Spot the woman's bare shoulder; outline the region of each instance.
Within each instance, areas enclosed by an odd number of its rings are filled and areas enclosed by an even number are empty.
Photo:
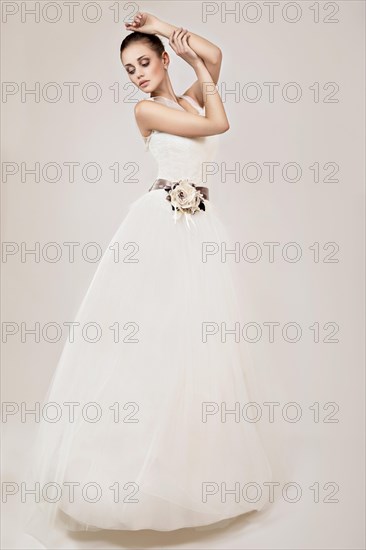
[[[154,102],[151,97],[147,99],[143,99],[137,102],[134,108],[135,118],[141,134],[145,138],[149,136],[152,131],[146,127],[144,123],[146,119],[146,115],[149,111]],[[157,107],[152,107],[153,109]]]
[[[137,113],[144,110],[146,107],[146,105],[150,105],[149,106],[154,103],[153,98],[145,98],[143,99],[138,101],[135,105],[134,109],[135,113]]]

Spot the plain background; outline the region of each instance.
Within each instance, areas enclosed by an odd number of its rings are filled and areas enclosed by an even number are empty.
[[[23,22],[19,13],[2,20],[2,81],[19,89],[2,100],[3,172],[2,197],[2,242],[26,243],[29,248],[51,242],[66,243],[98,242],[104,251],[132,201],[148,190],[157,173],[153,157],[147,153],[133,116],[133,106],[145,95],[134,90],[119,60],[119,46],[126,33],[122,22],[138,10],[151,12],[164,20],[202,35],[221,47],[224,57],[218,88],[228,114],[231,130],[221,136],[216,175],[206,181],[235,242],[258,242],[264,257],[256,263],[241,261],[237,265],[242,299],[250,300],[252,322],[298,323],[304,332],[299,343],[289,344],[279,334],[272,344],[265,335],[251,350],[263,376],[268,376],[281,402],[297,401],[307,412],[301,422],[291,426],[284,456],[296,480],[304,489],[303,498],[295,504],[278,501],[268,516],[236,521],[233,525],[211,533],[200,532],[78,535],[74,537],[60,533],[53,534],[53,548],[300,548],[364,548],[364,287],[364,120],[365,63],[364,44],[365,4],[359,1],[322,2],[296,2],[303,14],[297,23],[288,23],[280,13],[286,2],[280,2],[270,23],[265,2],[252,3],[263,12],[256,24],[239,15],[249,2],[209,3],[219,12],[203,20],[204,2],[168,2],[120,3],[119,22],[113,22],[112,2],[99,2],[102,18],[91,24],[81,18],[81,1],[72,24],[61,1],[61,19],[54,24],[28,16]],[[31,255],[23,262],[19,253],[3,259],[2,322],[45,323],[71,321],[98,265],[84,261],[78,251],[76,261],[36,262]],[[67,334],[56,343],[21,341],[19,332],[3,344],[2,401],[34,403],[43,399]],[[3,480],[19,480],[34,425],[15,417],[3,423]],[[4,548],[26,548],[19,540],[18,506],[15,499],[2,507]],[[163,37],[171,62],[169,70],[175,93],[181,94],[195,79],[192,69],[176,56]],[[264,162],[297,163],[303,172],[298,182],[287,182],[277,169],[274,182],[269,181]],[[21,164],[32,170],[37,161],[42,168],[50,162],[58,162],[63,172],[58,181],[35,180],[34,175],[21,176]],[[309,488],[314,482],[339,484],[338,503],[313,503]],[[309,407],[314,403],[337,402],[339,423],[312,422]],[[225,182],[222,167],[232,170],[236,162],[241,169],[248,163],[258,163],[263,169],[262,179],[254,183],[229,174]],[[20,88],[34,89],[38,82],[41,90],[48,83],[57,82],[63,95],[55,103],[21,94]],[[83,181],[80,168],[90,161],[100,164],[103,174],[96,184]],[[282,246],[295,241],[302,249],[302,258],[295,264],[282,259]],[[80,93],[85,84],[97,82],[103,95],[98,102],[86,102]],[[300,101],[284,101],[282,91],[288,82],[296,82],[303,92]],[[257,102],[245,101],[243,91],[248,82],[255,82],[263,95]],[[274,262],[269,262],[265,242],[280,242]],[[333,332],[325,323],[339,324],[338,344],[323,341]],[[333,249],[324,249],[325,243],[337,243],[336,263],[323,261]],[[326,83],[338,84],[337,102],[327,103],[323,100],[334,89]],[[74,181],[70,182],[65,162],[78,162]],[[325,163],[338,164],[337,182],[323,181],[333,171]],[[74,102],[69,102],[66,82],[77,82]],[[278,82],[273,103],[268,100],[268,82]],[[310,326],[319,323],[321,340],[316,344]],[[5,163],[15,163],[16,173],[5,178]],[[120,182],[114,182],[111,166],[119,164]],[[236,4],[240,7],[237,17],[222,14]],[[312,165],[320,163],[320,181],[315,183]],[[315,262],[311,247],[319,242],[320,260]],[[313,85],[319,83],[320,101],[314,102]],[[324,23],[325,16],[331,17],[335,6],[337,23]],[[314,23],[314,3],[319,9],[320,22]],[[34,2],[25,2],[27,8],[34,8]]]

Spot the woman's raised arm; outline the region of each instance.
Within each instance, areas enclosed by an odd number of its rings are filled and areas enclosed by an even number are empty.
[[[186,34],[189,47],[201,58],[207,69],[214,84],[216,84],[219,77],[222,59],[222,53],[219,48],[204,38],[180,27],[179,28],[159,20],[157,22],[157,28],[165,37],[167,32],[172,28],[172,32],[170,36],[174,35],[179,37],[182,34]],[[205,102],[203,96],[202,86],[198,78],[184,93],[183,95],[187,95],[194,99],[202,108]]]
[[[229,123],[219,94],[205,65],[201,59],[197,57],[197,60],[190,62],[197,75],[197,81],[204,97],[205,116],[198,115],[173,109],[164,105],[147,100],[143,100],[137,103],[135,107],[135,115],[137,123],[142,134],[146,136],[150,131],[155,130],[185,137],[196,137],[213,135],[226,132],[229,128]]]
[[[219,47],[203,37],[188,30],[188,41],[189,45],[203,61],[214,83],[217,84],[219,78],[222,60],[222,52]],[[173,31],[179,31],[184,29],[161,20],[155,16],[146,12],[138,12],[135,16],[132,24],[126,24],[126,29],[153,34],[157,34],[167,38],[172,36]],[[188,95],[202,107],[204,106],[204,102],[201,85],[197,79],[183,94]]]

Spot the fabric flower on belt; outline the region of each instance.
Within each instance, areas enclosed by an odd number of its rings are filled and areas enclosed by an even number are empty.
[[[204,198],[201,192],[196,187],[194,183],[190,183],[188,179],[184,179],[174,182],[172,186],[165,186],[164,188],[168,194],[166,199],[171,202],[172,209],[174,210],[174,219],[175,223],[184,213],[186,220],[188,227],[190,226],[188,220],[192,215],[201,210],[205,210]]]

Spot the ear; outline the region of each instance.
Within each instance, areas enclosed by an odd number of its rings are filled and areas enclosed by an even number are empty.
[[[168,52],[164,51],[162,55],[162,57],[165,68],[169,68],[168,67],[170,63],[170,60]]]

